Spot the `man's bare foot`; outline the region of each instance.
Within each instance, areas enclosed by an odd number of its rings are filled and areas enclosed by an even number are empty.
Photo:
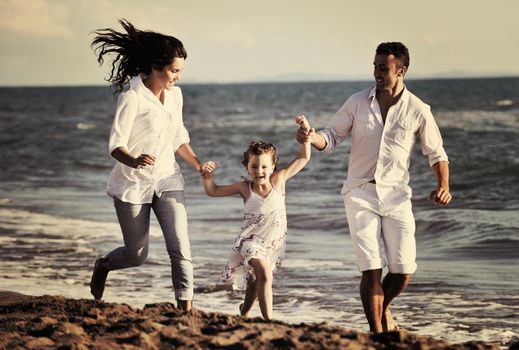
[[[399,328],[395,321],[393,319],[390,311],[388,307],[382,319],[382,325],[384,332],[387,332],[399,330]]]
[[[109,270],[102,265],[104,258],[100,258],[95,261],[94,268],[90,284],[90,290],[92,294],[96,300],[100,300],[104,292],[105,284]]]

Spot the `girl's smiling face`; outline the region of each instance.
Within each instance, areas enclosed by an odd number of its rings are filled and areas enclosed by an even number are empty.
[[[253,182],[257,185],[264,185],[269,183],[270,179],[276,165],[273,162],[272,155],[269,153],[264,153],[260,155],[251,155],[248,162],[247,167],[247,172],[251,178]]]

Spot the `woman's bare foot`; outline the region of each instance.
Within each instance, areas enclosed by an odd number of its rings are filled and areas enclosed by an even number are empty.
[[[178,300],[177,303],[177,307],[184,311],[191,311],[192,309],[192,300]]]
[[[104,258],[100,258],[95,261],[94,268],[90,284],[90,290],[92,294],[96,300],[100,300],[104,292],[105,284],[109,270],[102,265]]]
[[[382,319],[382,323],[383,331],[386,332],[395,331],[400,329],[392,317],[390,310],[388,308],[385,313]]]
[[[244,318],[247,318],[248,316],[249,310],[245,310],[247,311],[245,313],[243,309],[244,303],[241,303],[239,306],[240,316]]]

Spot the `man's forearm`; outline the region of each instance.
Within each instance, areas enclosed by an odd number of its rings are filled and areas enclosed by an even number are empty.
[[[437,180],[437,187],[443,188],[449,190],[449,169],[448,162],[446,161],[439,161],[432,166],[432,171]]]
[[[319,151],[323,151],[326,148],[327,144],[326,140],[323,134],[319,133],[315,133],[312,137],[312,145],[315,149]]]

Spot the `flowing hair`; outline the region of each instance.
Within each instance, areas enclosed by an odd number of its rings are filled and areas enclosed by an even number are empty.
[[[97,56],[97,60],[101,66],[105,62],[105,56],[111,57],[111,74],[105,80],[110,82],[116,93],[122,91],[125,85],[129,83],[130,78],[142,73],[146,75],[150,74],[153,69],[162,70],[165,66],[170,65],[175,57],[186,59],[187,53],[181,41],[172,36],[168,36],[158,33],[150,31],[143,31],[136,28],[129,22],[123,18],[118,21],[126,32],[119,32],[111,28],[99,29],[93,33],[97,35],[92,42],[91,46]]]

